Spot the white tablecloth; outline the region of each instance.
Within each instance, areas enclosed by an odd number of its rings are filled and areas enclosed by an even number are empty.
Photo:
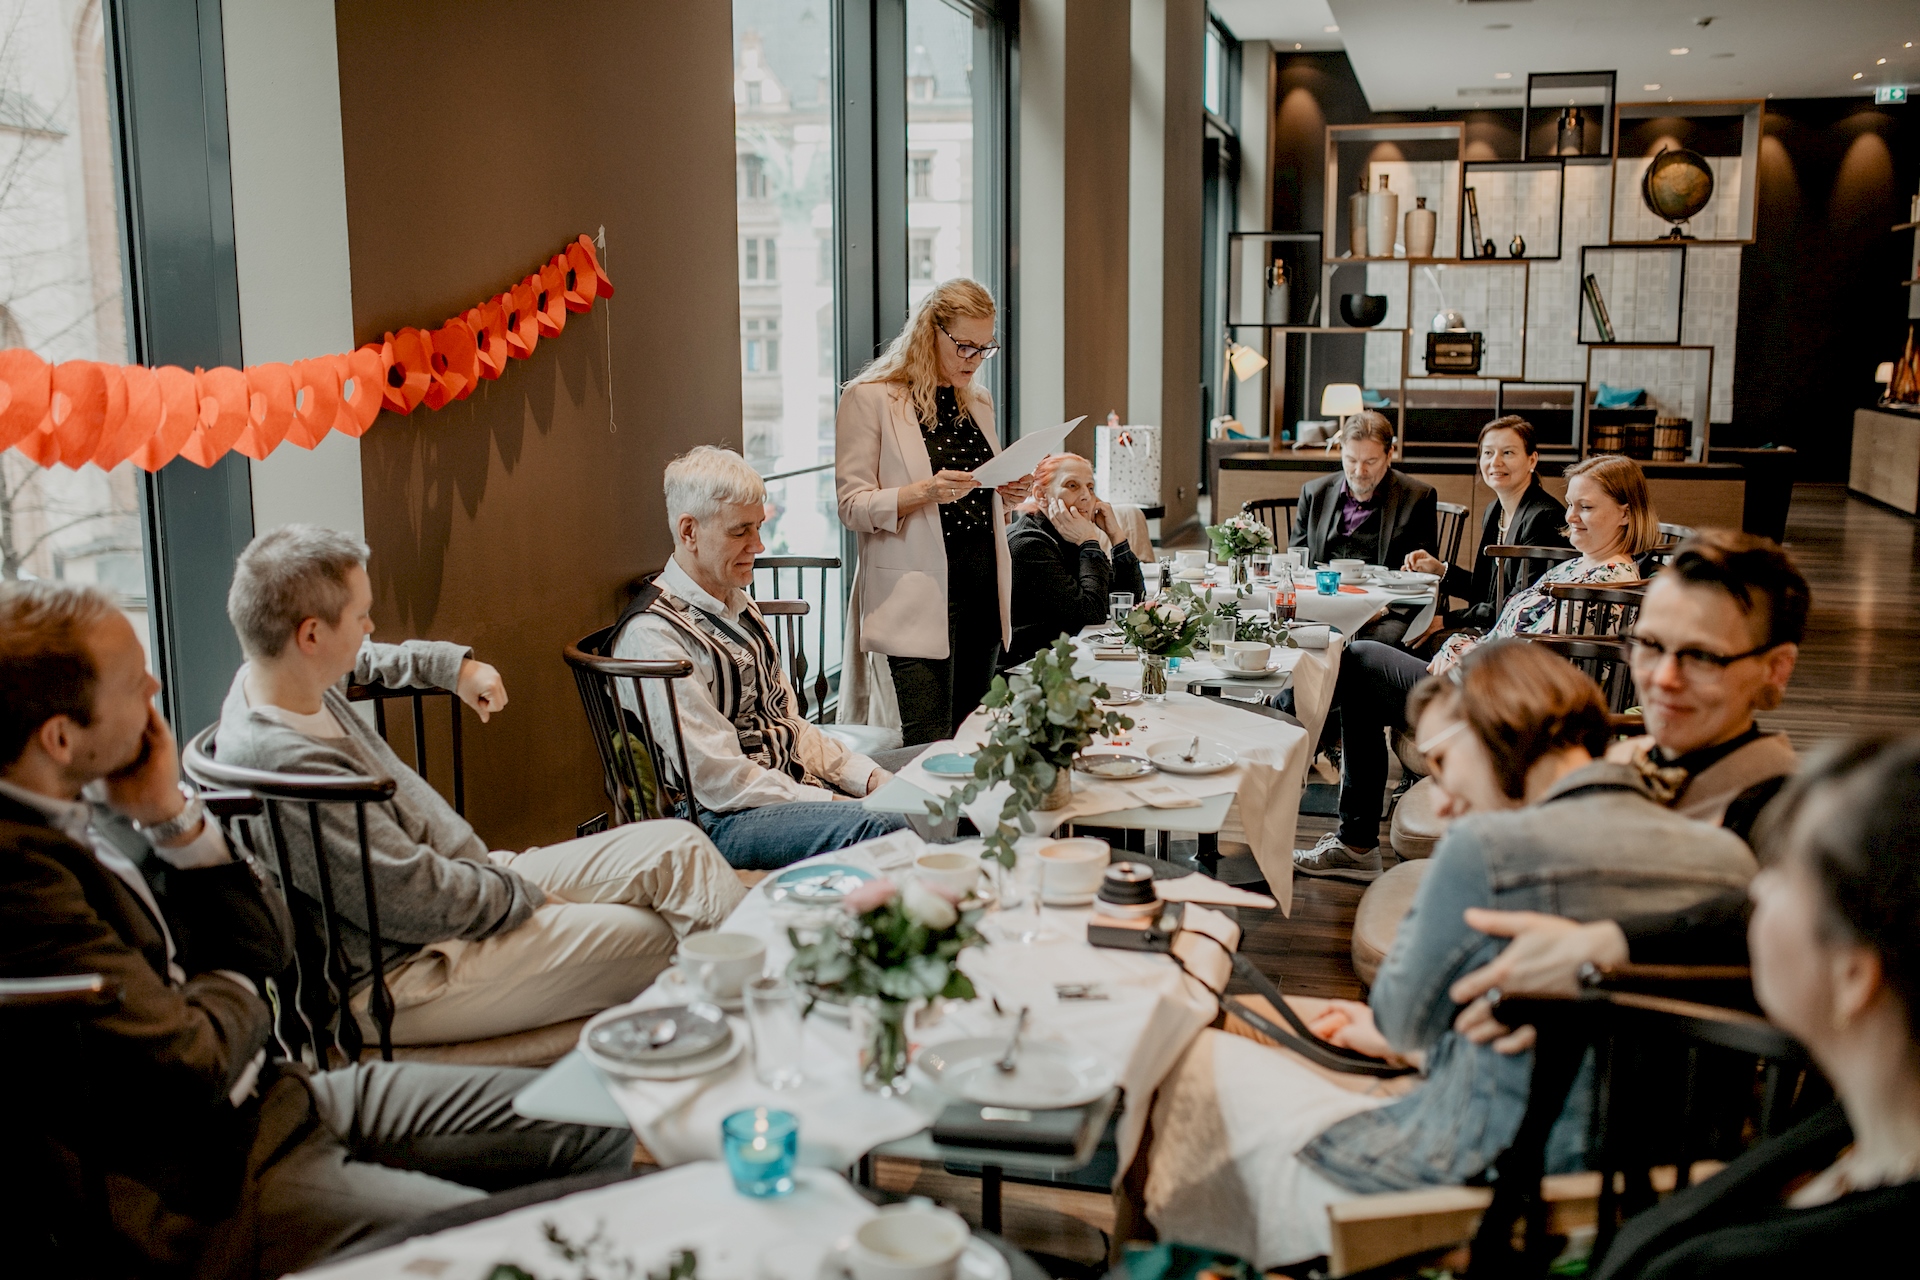
[[[704,1161],[532,1206],[499,1217],[423,1237],[346,1262],[300,1274],[332,1280],[386,1280],[405,1276],[440,1277],[444,1280],[481,1280],[497,1263],[512,1262],[539,1277],[576,1274],[545,1239],[544,1226],[550,1222],[576,1244],[601,1231],[614,1256],[631,1258],[641,1276],[651,1269],[663,1270],[672,1253],[686,1248],[697,1251],[700,1280],[814,1280],[824,1253],[877,1211],[839,1175],[824,1169],[801,1170],[793,1194],[759,1200],[738,1194],[723,1163]]]
[[[1217,1003],[1165,957],[1091,948],[1084,940],[1089,909],[1046,911],[1042,915],[1052,939],[1031,943],[996,941],[962,954],[962,967],[975,981],[981,1000],[945,1006],[942,1018],[914,1038],[925,1043],[1012,1030],[985,998],[997,995],[1004,1009],[1033,1008],[1030,1038],[1065,1040],[1102,1058],[1137,1105],[1129,1107],[1119,1130],[1124,1169],[1146,1124],[1146,1101],[1189,1042],[1214,1016]],[[919,1078],[905,1099],[884,1099],[861,1089],[856,1074],[857,1044],[849,1028],[818,1011],[805,1022],[807,1084],[778,1094],[757,1084],[748,1051],[727,1069],[693,1081],[664,1083],[609,1079],[609,1091],[654,1157],[665,1166],[718,1156],[720,1120],[733,1111],[765,1103],[799,1115],[803,1162],[841,1168],[877,1145],[918,1132],[932,1122],[947,1099]],[[764,889],[755,888],[722,928],[761,937],[768,946],[768,969],[783,970],[793,955],[786,928],[810,917],[776,905]],[[901,875],[925,846],[908,830],[810,861],[842,862]],[[1100,983],[1109,1000],[1061,1003],[1054,994],[1055,983]],[[636,1008],[673,1002],[670,985],[657,984],[633,1003]],[[1027,855],[1043,841],[1022,841]]]
[[[1331,702],[1343,644],[1338,638],[1325,650],[1277,649],[1276,658],[1295,688],[1296,712],[1305,730],[1213,700],[1186,695],[1187,681],[1217,681],[1218,668],[1191,658],[1170,676],[1167,699],[1118,708],[1135,721],[1135,728],[1112,743],[1138,749],[1165,741],[1188,742],[1195,735],[1231,748],[1240,758],[1236,767],[1208,776],[1184,776],[1161,772],[1133,782],[1108,782],[1074,774],[1072,800],[1062,809],[1033,814],[1038,832],[1048,833],[1067,820],[1145,805],[1138,792],[1142,784],[1162,785],[1197,798],[1231,793],[1237,797],[1220,834],[1247,842],[1282,912],[1290,913],[1294,846],[1299,804],[1316,739]],[[976,710],[951,741],[931,745],[898,775],[939,799],[967,781],[928,774],[920,763],[936,754],[973,751],[985,741],[990,724],[984,712]],[[1084,642],[1076,642],[1076,670],[1116,689],[1139,689],[1139,661],[1096,661]],[[982,830],[998,819],[1009,789],[1003,784],[986,792],[965,810]],[[1251,690],[1275,692],[1284,685],[1279,677],[1257,682],[1231,682]],[[1169,808],[1166,829],[1181,830],[1180,809]]]

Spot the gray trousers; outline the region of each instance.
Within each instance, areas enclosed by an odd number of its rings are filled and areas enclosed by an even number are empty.
[[[515,1113],[510,1100],[538,1074],[526,1069],[376,1062],[314,1075],[309,1082],[320,1124],[310,1135],[270,1161],[259,1173],[260,1275],[270,1278],[303,1268],[375,1231],[533,1181],[630,1167],[635,1143],[630,1131],[529,1120]]]

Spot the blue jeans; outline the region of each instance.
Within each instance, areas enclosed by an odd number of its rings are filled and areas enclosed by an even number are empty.
[[[724,813],[701,811],[699,822],[729,864],[738,870],[771,870],[781,868],[806,857],[839,849],[888,834],[909,825],[901,815],[871,812],[855,801],[786,803]]]

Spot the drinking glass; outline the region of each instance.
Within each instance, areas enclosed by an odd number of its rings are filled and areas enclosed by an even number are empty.
[[[1136,597],[1130,592],[1113,592],[1109,594],[1110,616],[1116,630],[1122,627],[1127,616],[1133,609]]]
[[[1271,553],[1254,553],[1251,557],[1251,573],[1257,579],[1264,579],[1271,576],[1273,557]]]
[[[1333,595],[1339,592],[1341,575],[1338,570],[1328,569],[1317,570],[1315,576],[1317,593],[1323,595]]]
[[[786,976],[768,975],[750,980],[744,987],[745,1008],[752,1035],[755,1073],[761,1084],[776,1091],[798,1087],[806,1079],[801,1065],[803,1032],[798,993]]]
[[[768,1198],[792,1193],[795,1186],[793,1175],[798,1149],[798,1120],[792,1113],[758,1107],[729,1114],[722,1122],[722,1151],[737,1191],[754,1198]]]
[[[1209,657],[1217,661],[1224,658],[1226,644],[1236,639],[1236,625],[1234,619],[1217,619],[1211,625],[1209,636]]]

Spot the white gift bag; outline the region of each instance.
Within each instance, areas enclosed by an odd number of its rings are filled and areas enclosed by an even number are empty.
[[[1099,496],[1111,502],[1150,508],[1161,506],[1161,428],[1153,425],[1102,425],[1096,427],[1095,486]]]

